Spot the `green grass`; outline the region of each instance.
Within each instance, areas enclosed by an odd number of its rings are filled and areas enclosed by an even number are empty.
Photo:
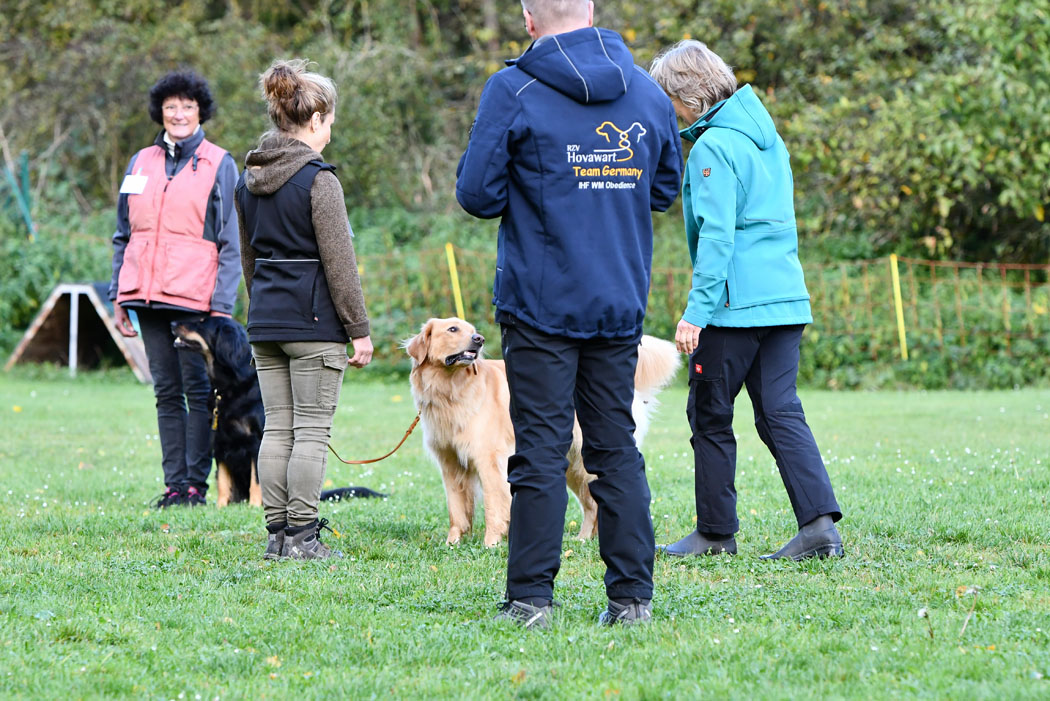
[[[345,536],[335,541],[348,557],[335,563],[263,563],[262,513],[245,506],[156,512],[145,504],[162,491],[152,392],[116,370],[69,380],[60,371],[20,370],[0,380],[0,698],[276,698],[465,697],[502,698],[1046,698],[1050,693],[1050,476],[1050,390],[964,393],[804,393],[803,398],[846,516],[840,525],[849,555],[843,560],[797,563],[759,561],[796,531],[787,498],[771,460],[754,432],[746,397],[738,402],[740,556],[656,562],[655,623],[644,629],[600,629],[595,621],[605,599],[597,543],[565,540],[554,629],[530,634],[491,622],[503,589],[505,546],[486,551],[476,533],[452,550],[443,544],[447,523],[440,480],[415,434],[394,458],[365,468],[330,464],[329,477],[336,485],[365,485],[391,493],[386,501],[362,500],[322,508]],[[675,539],[693,528],[691,455],[684,415],[685,388],[669,389],[645,447],[654,499],[651,509],[659,543]],[[332,441],[344,457],[371,458],[393,447],[414,415],[407,383],[369,381],[367,372],[348,377]],[[571,500],[565,534],[573,534],[580,509]]]

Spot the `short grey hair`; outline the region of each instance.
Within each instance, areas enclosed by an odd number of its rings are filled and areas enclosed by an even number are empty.
[[[521,0],[522,7],[532,15],[537,25],[541,28],[559,24],[568,19],[579,19],[587,15],[589,0]]]
[[[650,74],[671,98],[676,98],[699,118],[719,102],[732,96],[738,84],[731,67],[720,57],[702,42],[694,40],[684,40],[661,53],[653,61],[650,67]]]

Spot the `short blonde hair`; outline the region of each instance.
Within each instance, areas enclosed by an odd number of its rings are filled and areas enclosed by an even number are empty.
[[[650,67],[650,74],[671,98],[676,98],[699,118],[719,102],[732,96],[739,84],[730,66],[702,42],[694,40],[684,40],[661,53],[653,61]]]
[[[532,15],[538,27],[545,28],[558,25],[567,20],[576,20],[586,18],[588,10],[588,0],[521,0],[522,7]]]
[[[260,86],[268,108],[268,114],[275,127],[280,130],[293,132],[309,123],[314,113],[326,114],[334,109],[337,96],[335,85],[330,78],[307,70],[311,62],[304,59],[276,60],[260,78]]]

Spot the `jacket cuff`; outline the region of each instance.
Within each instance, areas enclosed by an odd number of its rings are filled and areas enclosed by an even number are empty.
[[[210,306],[210,311],[215,311],[227,314],[233,314],[233,305],[227,304],[217,303],[213,300]]]
[[[710,324],[712,316],[710,315],[700,315],[687,308],[683,314],[682,319],[687,322],[701,328],[705,328]]]
[[[370,335],[369,323],[366,319],[366,321],[355,323],[344,327],[347,333],[351,339],[363,338]]]

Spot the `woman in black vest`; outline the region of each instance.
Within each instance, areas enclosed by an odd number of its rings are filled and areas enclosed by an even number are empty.
[[[373,350],[343,194],[333,166],[323,162],[321,152],[330,139],[337,93],[330,78],[308,71],[306,60],[276,61],[259,79],[274,127],[246,157],[246,167],[236,191],[236,203],[241,225],[242,266],[249,296],[248,329],[266,412],[266,426],[257,464],[269,537],[264,558],[322,559],[336,555],[318,536],[328,521],[318,519],[318,503],[325,472],[327,444],[346,365],[361,368],[370,362]],[[354,353],[348,358],[346,342],[352,341]]]

